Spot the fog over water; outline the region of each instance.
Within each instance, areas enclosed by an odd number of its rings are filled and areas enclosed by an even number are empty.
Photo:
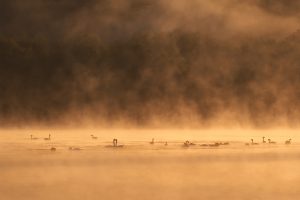
[[[1,198],[7,200],[28,199],[32,200],[49,199],[114,199],[118,198],[127,199],[214,199],[298,199],[300,194],[299,186],[300,178],[299,168],[300,164],[300,141],[296,131],[247,131],[243,134],[239,131],[222,131],[218,130],[200,131],[133,130],[127,131],[122,130],[106,131],[93,130],[89,131],[77,130],[68,131],[56,130],[49,131],[33,130],[22,131],[0,131],[0,174],[1,178],[0,187]],[[200,144],[217,142],[230,141],[230,145],[215,147],[204,147]],[[120,144],[126,145],[122,148],[107,148],[111,143],[113,137],[118,138]],[[261,144],[261,135],[272,138],[278,144]],[[183,141],[188,139],[197,145],[183,148]],[[259,145],[246,146],[244,142],[248,142],[251,136]],[[284,144],[287,135],[293,137],[293,142],[289,145]],[[43,139],[51,132],[52,138],[49,142]],[[82,148],[80,151],[69,150],[70,146]],[[91,133],[98,137],[97,141],[90,138]],[[33,134],[38,140],[31,140],[29,134]],[[149,144],[153,136],[156,144]],[[56,147],[56,151],[50,151],[50,147]],[[168,146],[163,145],[168,140]]]
[[[0,125],[7,128],[24,127],[100,127],[193,128],[235,127],[250,128],[296,128],[299,123],[299,73],[299,12],[300,6],[296,0],[248,0],[244,1],[232,0],[194,0],[185,2],[165,0],[119,0],[115,1],[99,0],[74,1],[70,0],[55,1],[50,0],[1,0],[0,5]]]
[[[293,0],[118,0],[113,1],[103,0],[0,0],[0,200],[96,200],[100,199],[187,200],[209,199],[228,200],[252,199],[275,200],[298,200],[300,196],[300,136],[298,132],[300,115],[300,2]],[[118,141],[118,145],[113,146],[112,140]]]

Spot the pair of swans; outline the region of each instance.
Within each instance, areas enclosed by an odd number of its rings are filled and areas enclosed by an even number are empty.
[[[260,144],[253,141],[255,140],[251,139],[251,143],[250,144],[248,143],[245,144],[247,145],[251,145],[249,144],[253,145],[258,145]],[[272,141],[270,140],[272,139],[268,139],[268,143],[271,144],[276,144],[276,142]],[[264,136],[263,139],[262,143],[266,143],[265,138]]]
[[[37,140],[40,138],[35,137],[32,135],[30,135],[30,139],[33,140]],[[49,134],[48,137],[44,138],[44,140],[51,140],[51,134]]]
[[[155,143],[154,138],[152,138],[152,139],[149,143],[149,144],[154,145]],[[164,145],[167,146],[168,146],[168,142],[165,142]]]
[[[268,139],[268,143],[271,144],[276,144],[276,142],[271,140],[272,139]],[[262,136],[262,143],[265,143],[263,144],[267,143],[264,136],[263,138]]]
[[[123,145],[118,145],[118,139],[114,138],[113,141],[113,145],[108,145],[104,147],[110,148],[112,147],[115,148],[121,148],[125,146]]]

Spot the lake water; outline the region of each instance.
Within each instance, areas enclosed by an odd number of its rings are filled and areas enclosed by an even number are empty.
[[[248,130],[118,130],[4,130],[0,132],[0,200],[38,200],[95,199],[123,199],[127,200],[138,199],[162,199],[192,199],[279,199],[300,199],[300,143],[298,130],[260,130],[254,131]],[[215,147],[204,147],[199,144],[210,144],[221,141],[230,143],[230,145]],[[118,138],[119,144],[126,145],[122,148],[106,148],[107,145],[111,145],[113,138]],[[274,140],[278,144],[261,144],[261,136]],[[197,145],[186,148],[181,145],[187,140],[193,142]],[[245,145],[252,137],[259,145]],[[68,150],[70,146],[81,148],[80,152]],[[284,141],[293,138],[291,145],[285,145]],[[50,141],[43,140],[50,133],[52,137]],[[40,139],[36,140],[29,139],[31,134]],[[98,136],[98,140],[93,140],[90,135]],[[148,144],[155,137],[155,145]],[[50,147],[55,147],[57,151],[50,151]],[[168,146],[163,145],[167,140]]]

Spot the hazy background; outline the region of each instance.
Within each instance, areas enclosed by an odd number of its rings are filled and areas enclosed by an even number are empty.
[[[188,1],[170,0],[87,0],[83,1],[65,0],[0,0],[0,127],[56,126],[69,127],[165,127],[177,128],[218,127],[249,127],[253,128],[278,127],[298,127],[300,116],[300,36],[299,28],[300,16],[300,2],[293,0],[193,0]]]

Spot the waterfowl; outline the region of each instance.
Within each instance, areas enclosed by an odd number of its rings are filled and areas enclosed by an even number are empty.
[[[77,151],[75,150],[81,150],[81,148],[77,147],[69,147],[69,150]]]
[[[190,143],[188,140],[184,142],[183,146],[185,147],[189,147]]]
[[[168,146],[168,142],[164,142],[166,143],[163,145]]]
[[[291,144],[291,140],[293,139],[288,139],[290,140],[285,141],[286,146],[287,145]]]
[[[113,145],[114,147],[119,146],[117,145],[118,141],[117,139],[113,139]]]
[[[268,143],[271,144],[276,144],[276,142],[272,141],[270,140],[272,139],[268,139]]]
[[[33,137],[33,135],[30,135],[32,141],[33,140],[37,140],[38,138],[37,137]]]
[[[262,143],[266,143],[265,138],[266,137],[262,137]]]
[[[229,142],[216,142],[215,145],[221,146],[222,145],[229,145]]]
[[[153,137],[151,142],[148,142],[153,145],[154,143],[154,139]]]
[[[191,142],[187,140],[188,141],[185,141],[183,145],[185,147],[187,147],[192,146],[197,144]]]
[[[208,144],[200,144],[200,146],[206,147],[210,145]]]
[[[51,150],[52,151],[56,151],[56,148],[55,147],[51,147],[50,151]]]
[[[229,145],[231,143],[227,142],[224,142],[219,144],[223,145]]]
[[[93,135],[91,135],[91,138],[93,139],[97,139],[99,138]]]
[[[251,139],[251,145],[258,145],[258,143],[255,143],[253,139]]]
[[[217,142],[213,144],[210,144],[207,146],[212,147],[216,147],[220,146],[220,143]]]
[[[44,138],[44,140],[51,140],[51,134],[49,134],[48,138]]]
[[[111,148],[111,147],[116,148],[121,148],[125,146],[123,145],[118,145],[117,142],[118,144],[118,140],[117,139],[113,139],[113,145],[108,145],[104,147]]]

